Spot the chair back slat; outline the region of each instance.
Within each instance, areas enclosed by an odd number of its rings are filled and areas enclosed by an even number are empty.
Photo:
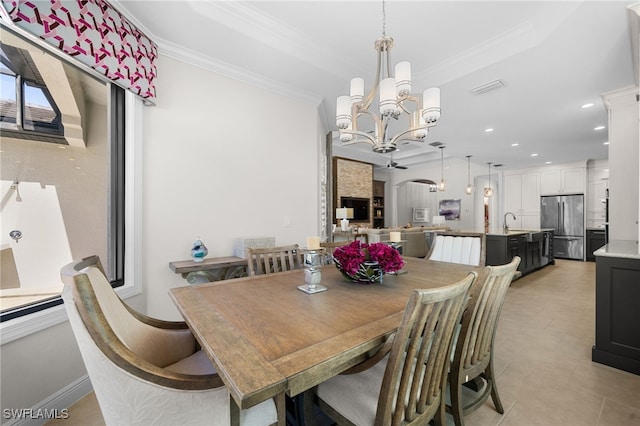
[[[275,273],[287,271],[302,268],[303,264],[302,257],[298,244],[266,248],[246,248],[248,263],[248,271],[250,276]]]
[[[440,407],[444,392],[451,348],[451,343],[455,326],[459,322],[469,289],[478,274],[471,272],[466,278],[450,286],[425,290],[415,290],[410,297],[400,324],[395,336],[384,374],[377,410],[376,424],[385,425],[399,425],[418,420],[431,419]]]
[[[478,283],[472,290],[472,298],[462,320],[461,329],[454,359],[454,365],[458,357],[461,368],[467,369],[485,362],[490,355],[496,328],[505,297],[514,273],[520,262],[520,258],[516,256],[509,264],[497,266],[488,266],[488,275],[484,283]]]

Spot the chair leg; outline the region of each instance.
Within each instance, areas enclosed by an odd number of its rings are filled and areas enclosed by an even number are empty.
[[[504,415],[504,409],[498,393],[497,384],[494,371],[493,364],[493,356],[491,356],[491,359],[485,371],[485,377],[488,383],[487,384],[491,386],[491,397],[495,406],[497,412]]]
[[[450,388],[451,408],[451,412],[456,426],[464,426],[464,414],[462,396],[462,388],[461,390],[462,383],[460,383],[458,377],[451,377],[450,384]]]
[[[440,399],[439,408],[435,414],[434,418],[433,419],[434,426],[446,426],[446,412],[445,393],[443,392]]]

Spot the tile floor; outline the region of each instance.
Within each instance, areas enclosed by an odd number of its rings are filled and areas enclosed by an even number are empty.
[[[594,342],[594,311],[595,263],[559,260],[555,264],[515,281],[509,289],[499,324],[495,350],[495,365],[499,375],[497,381],[505,412],[503,416],[496,412],[490,399],[483,407],[466,417],[466,426],[527,426],[531,425],[552,426],[640,426],[640,376],[591,362],[591,348]],[[70,408],[70,419],[53,421],[48,425],[104,425],[93,392]]]

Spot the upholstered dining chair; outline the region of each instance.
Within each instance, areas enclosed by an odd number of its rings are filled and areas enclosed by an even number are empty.
[[[427,259],[446,262],[464,264],[476,266],[484,266],[486,262],[485,234],[481,233],[454,231],[445,231],[436,233],[435,241],[426,257]]]
[[[447,411],[452,414],[456,426],[464,425],[464,415],[473,411],[483,405],[490,394],[497,411],[502,415],[504,411],[498,392],[493,364],[493,351],[496,328],[507,290],[520,262],[521,258],[516,255],[509,264],[497,266],[487,266],[488,274],[485,280],[476,282],[470,292],[471,298],[462,318],[459,333],[454,340],[455,347],[453,354],[448,381],[451,400],[451,405],[447,405]],[[477,392],[469,391],[463,392],[462,387],[464,383],[471,381],[479,377],[483,379],[484,384]]]
[[[262,248],[250,247],[246,249],[248,264],[248,270],[249,276],[274,273],[303,268],[303,263],[302,254],[297,243],[290,245]]]
[[[316,402],[325,413],[340,425],[378,426],[425,425],[433,418],[437,424],[445,425],[445,408],[444,401],[453,333],[467,300],[468,290],[478,274],[471,272],[467,277],[454,284],[436,289],[414,290],[410,296],[398,329],[373,357],[339,375],[324,382],[305,394],[305,419],[308,425],[314,425],[312,401]]]
[[[231,406],[230,395],[205,353],[199,349],[196,340],[184,322],[169,322],[147,317],[133,310],[119,298],[106,278],[98,256],[91,256],[80,261],[76,261],[62,268],[61,277],[64,284],[62,296],[68,317],[106,424],[111,425],[157,424],[162,425],[200,425],[205,424],[228,425],[232,423],[243,425],[265,425],[276,424],[278,417],[275,401],[268,400],[243,411]]]

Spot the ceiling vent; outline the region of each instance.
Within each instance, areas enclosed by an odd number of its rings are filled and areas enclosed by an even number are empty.
[[[476,95],[482,94],[492,90],[497,89],[504,86],[506,84],[500,79],[496,79],[498,80],[491,81],[477,86],[472,88],[471,92]]]

